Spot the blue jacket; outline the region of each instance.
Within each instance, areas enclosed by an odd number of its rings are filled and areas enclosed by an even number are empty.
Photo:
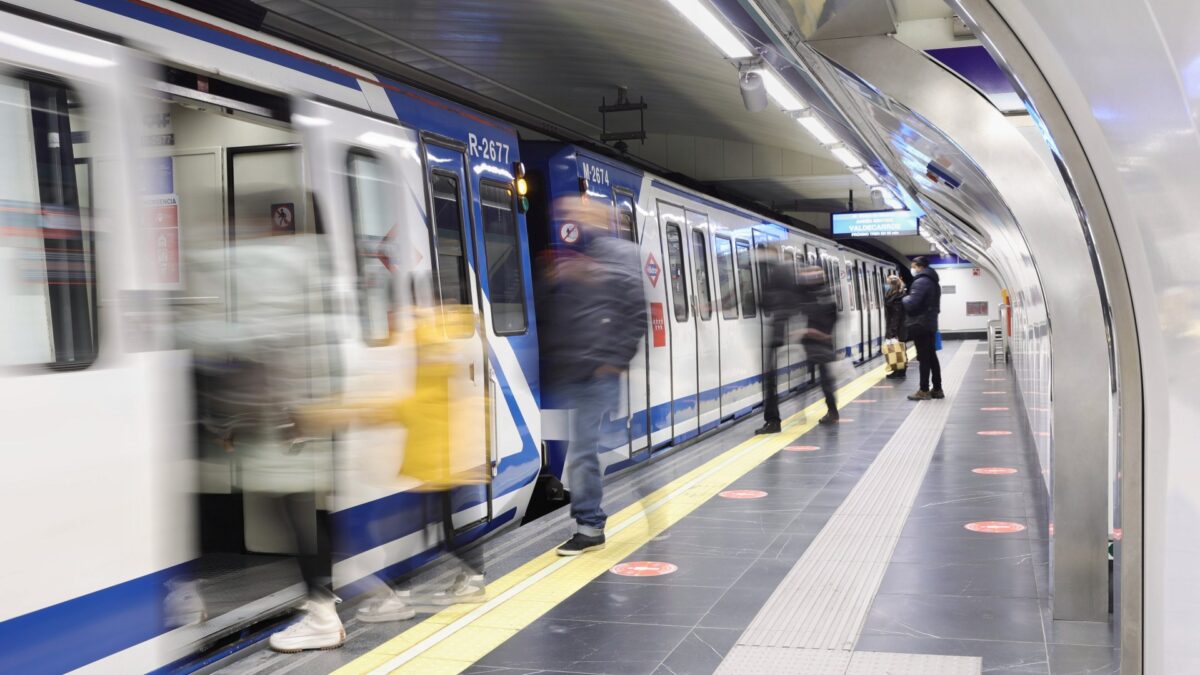
[[[908,293],[902,300],[903,307],[907,314],[907,325],[910,330],[926,331],[932,333],[938,331],[938,315],[940,311],[940,301],[941,291],[939,278],[937,272],[931,268],[924,268],[914,278]]]
[[[542,352],[543,380],[549,384],[574,383],[588,380],[599,367],[607,365],[626,370],[646,334],[648,312],[636,244],[613,237],[596,237],[587,246],[584,253],[591,262],[591,276],[585,280],[560,280],[545,291],[539,311],[539,341]]]

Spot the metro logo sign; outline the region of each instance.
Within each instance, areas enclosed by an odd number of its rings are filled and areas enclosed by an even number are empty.
[[[645,265],[644,270],[652,285],[652,287],[656,287],[657,282],[659,278],[661,270],[652,252],[647,258]]]

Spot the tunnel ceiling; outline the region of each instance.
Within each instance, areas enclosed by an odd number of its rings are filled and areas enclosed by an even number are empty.
[[[828,229],[828,212],[846,210],[850,189],[855,191],[855,209],[883,208],[862,185],[784,113],[772,107],[756,114],[746,110],[738,90],[736,70],[664,0],[609,0],[600,3],[575,0],[528,0],[519,3],[488,0],[254,0],[268,10],[542,118],[587,139],[598,139],[601,131],[600,101],[613,101],[618,87],[626,87],[632,100],[644,97],[649,106],[645,122],[647,143],[629,142],[629,153],[661,170],[673,171],[804,220],[821,229]],[[950,13],[943,0],[898,0],[898,21],[945,18]],[[920,238],[887,242],[908,254],[929,250]],[[627,129],[629,122],[614,118],[609,127]]]

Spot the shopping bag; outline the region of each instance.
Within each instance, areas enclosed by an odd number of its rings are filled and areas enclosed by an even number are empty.
[[[939,330],[935,334],[935,351],[942,351],[942,336]]]
[[[890,339],[884,343],[883,350],[889,369],[893,371],[906,369],[907,364],[907,356],[905,344],[894,339]]]

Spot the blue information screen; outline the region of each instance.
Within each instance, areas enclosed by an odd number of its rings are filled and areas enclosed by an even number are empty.
[[[907,210],[890,211],[836,213],[832,215],[832,232],[835,237],[878,237],[912,235],[918,234],[918,216]]]

